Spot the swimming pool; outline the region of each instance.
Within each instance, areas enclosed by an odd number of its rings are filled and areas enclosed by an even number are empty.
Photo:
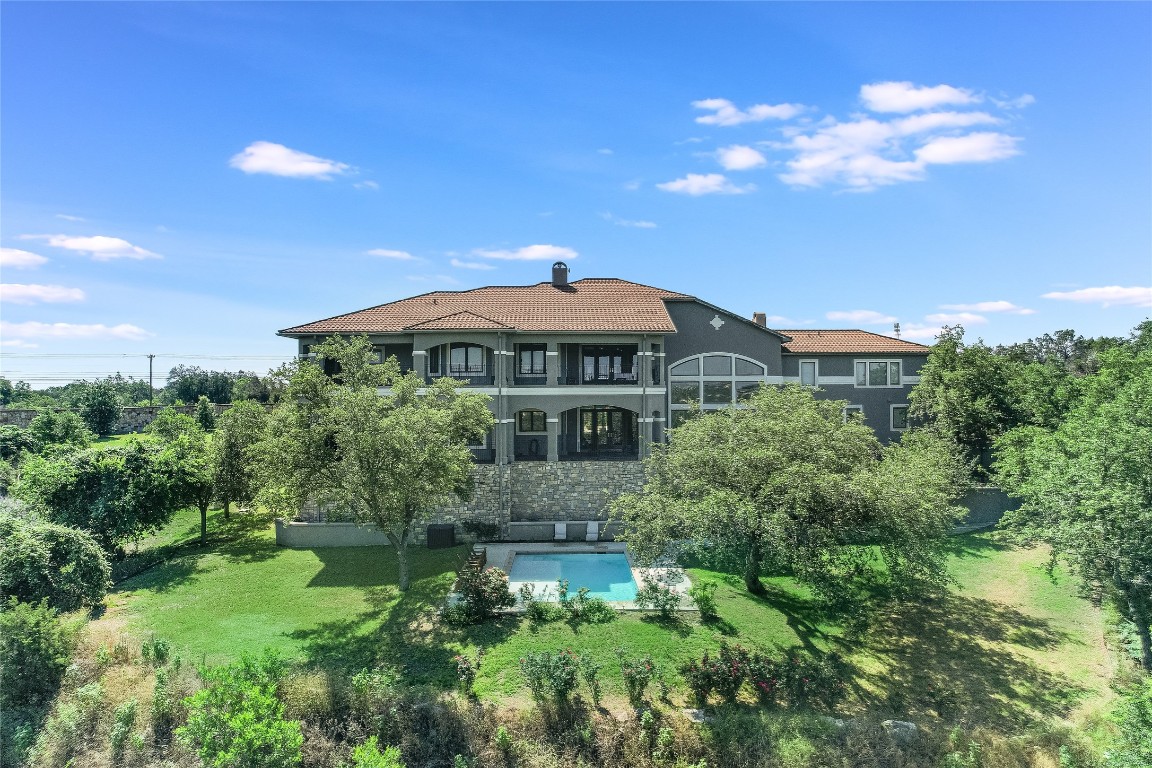
[[[509,569],[509,587],[515,593],[523,583],[531,583],[538,599],[556,601],[557,597],[557,580],[566,579],[569,584],[569,595],[573,597],[581,586],[590,589],[589,595],[613,602],[633,601],[636,597],[637,586],[628,557],[623,553],[516,553]]]

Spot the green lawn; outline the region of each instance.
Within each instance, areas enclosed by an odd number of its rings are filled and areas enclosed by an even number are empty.
[[[105,449],[119,447],[127,445],[143,437],[143,435],[132,433],[113,435],[98,438],[93,441],[92,445],[97,448]]]
[[[412,682],[450,689],[455,680],[454,654],[482,647],[486,652],[475,690],[484,699],[524,696],[517,660],[528,651],[570,649],[600,661],[609,693],[622,691],[614,648],[623,647],[632,657],[650,653],[678,688],[677,664],[727,641],[767,650],[840,651],[856,673],[846,709],[1020,727],[1037,717],[1065,716],[1082,707],[1095,708],[1107,697],[1108,668],[1097,610],[1077,596],[1069,579],[1044,572],[1044,553],[1010,548],[986,533],[955,538],[952,565],[957,587],[943,598],[892,605],[868,622],[832,620],[788,580],[771,580],[768,599],[748,596],[738,578],[691,568],[691,577],[717,580],[720,623],[702,626],[693,613],[670,625],[633,612],[601,625],[554,623],[537,626],[516,616],[465,630],[444,625],[436,614],[467,549],[414,550],[412,589],[402,596],[396,588],[396,562],[387,548],[291,550],[276,547],[267,521],[237,515],[226,527],[216,512],[209,525],[214,537],[205,550],[186,545],[178,556],[117,586],[109,616],[122,618],[140,636],[153,632],[169,640],[187,659],[217,663],[270,647],[314,665],[352,672],[373,665],[395,666]],[[195,533],[192,519],[179,519],[158,541]]]

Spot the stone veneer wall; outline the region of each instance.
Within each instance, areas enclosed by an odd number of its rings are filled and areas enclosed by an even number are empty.
[[[458,524],[473,519],[500,525],[503,537],[509,538],[509,522],[541,522],[606,520],[610,502],[622,493],[639,490],[643,483],[643,465],[639,462],[526,462],[509,465],[476,465],[473,470],[476,483],[474,495],[469,501],[444,504],[433,511],[414,533],[414,540],[419,543],[426,541],[426,524],[447,523]],[[301,522],[345,523],[349,517],[335,510],[321,510],[314,504],[306,504],[298,518]],[[463,539],[464,531],[457,526],[457,536]]]
[[[164,406],[122,407],[119,420],[112,430],[112,434],[122,434],[140,432],[154,420],[160,411],[164,410]],[[26,428],[41,411],[31,409],[12,409],[0,408],[0,425],[13,425]],[[189,415],[195,415],[196,405],[175,407],[176,411]],[[217,416],[231,406],[227,404],[212,404]]]

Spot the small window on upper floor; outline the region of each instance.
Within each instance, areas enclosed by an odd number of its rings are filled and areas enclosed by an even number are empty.
[[[890,405],[891,419],[891,429],[894,431],[903,431],[908,429],[908,405]]]
[[[805,360],[799,362],[800,384],[807,387],[817,387],[817,361],[811,360]]]
[[[517,375],[523,376],[546,375],[546,344],[522,344],[517,346]]]
[[[855,361],[855,386],[860,387],[890,387],[901,386],[901,361],[874,361]]]

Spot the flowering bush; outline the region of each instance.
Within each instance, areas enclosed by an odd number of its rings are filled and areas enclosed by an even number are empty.
[[[457,580],[456,589],[461,598],[458,610],[445,614],[446,618],[452,621],[466,623],[481,623],[492,617],[498,609],[510,607],[516,603],[515,598],[509,590],[507,573],[497,568],[478,570],[466,569],[460,573]]]
[[[749,684],[762,706],[784,703],[791,707],[818,705],[832,707],[841,700],[845,690],[839,657],[835,654],[814,658],[799,655],[784,659],[778,659],[759,653],[750,653],[739,645],[732,646],[722,643],[716,656],[705,653],[699,661],[691,659],[678,668],[694,696],[697,706],[705,706],[710,695],[714,693],[730,703],[736,701],[745,683]]]
[[[634,601],[637,607],[647,610],[656,610],[662,619],[672,619],[680,606],[681,596],[669,587],[653,579],[645,578],[642,586],[638,589]]]
[[[461,654],[453,657],[456,664],[458,681],[461,688],[466,694],[471,694],[472,688],[476,678],[482,660],[483,650],[479,649],[475,661],[470,658]]]
[[[621,673],[626,687],[628,697],[631,704],[638,707],[643,703],[645,692],[650,682],[659,675],[659,669],[648,654],[637,660],[626,658],[621,648],[616,651],[620,658]]]
[[[538,701],[545,701],[550,698],[558,703],[566,703],[577,685],[580,660],[569,648],[558,652],[542,652],[529,654],[519,660],[520,669],[533,696]]]

